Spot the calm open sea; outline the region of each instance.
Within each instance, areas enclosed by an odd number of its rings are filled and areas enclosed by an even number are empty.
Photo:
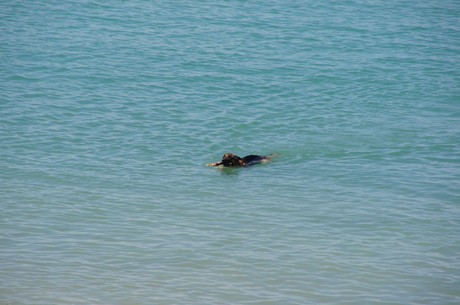
[[[0,303],[9,305],[90,304],[98,305],[201,304],[460,304],[460,2],[456,0],[398,1],[358,0],[178,1],[118,0],[90,1],[39,1],[6,0],[0,2]],[[227,151],[241,155],[278,153],[274,162],[245,169],[220,169],[205,166],[220,159]]]

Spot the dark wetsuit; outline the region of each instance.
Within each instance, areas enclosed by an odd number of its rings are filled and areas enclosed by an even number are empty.
[[[242,158],[242,159],[244,163],[244,166],[249,166],[261,163],[264,160],[269,159],[265,156],[251,155],[249,155]]]

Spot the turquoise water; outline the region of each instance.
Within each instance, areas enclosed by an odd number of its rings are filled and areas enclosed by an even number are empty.
[[[377,304],[460,304],[460,3],[456,1],[236,1],[107,1],[1,1],[0,6],[0,210],[0,304]],[[242,155],[278,153],[274,162],[245,169],[212,169],[205,164],[218,161],[226,151]]]

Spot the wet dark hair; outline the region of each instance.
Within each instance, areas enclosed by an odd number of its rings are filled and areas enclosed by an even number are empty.
[[[234,167],[241,166],[240,160],[241,161],[242,159],[238,156],[231,153],[226,153],[222,158],[222,164],[226,167]]]

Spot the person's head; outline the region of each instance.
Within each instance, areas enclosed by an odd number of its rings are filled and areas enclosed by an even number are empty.
[[[231,153],[226,153],[222,158],[222,164],[226,167],[232,167],[241,166],[241,162],[239,161],[243,160],[238,156]]]

